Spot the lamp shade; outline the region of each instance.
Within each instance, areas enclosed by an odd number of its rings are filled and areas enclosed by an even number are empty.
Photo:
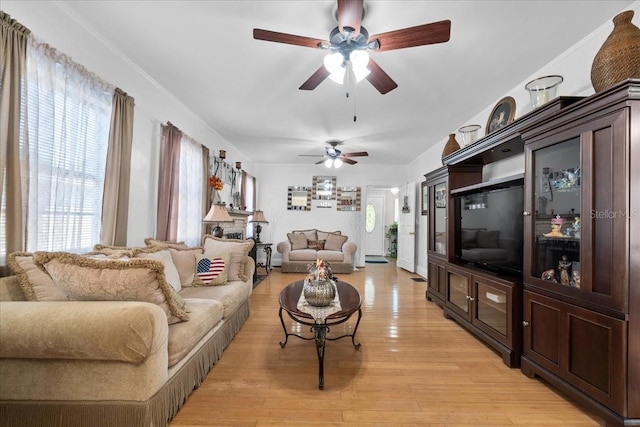
[[[225,208],[224,204],[218,203],[217,204],[213,204],[211,208],[203,220],[203,222],[217,222],[215,223],[224,222],[232,222],[234,221],[229,214]]]
[[[264,216],[264,214],[262,210],[256,210],[253,215],[252,219],[248,222],[257,223],[268,223],[268,222]]]

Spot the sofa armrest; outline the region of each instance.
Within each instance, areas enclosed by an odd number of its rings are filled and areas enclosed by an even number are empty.
[[[252,257],[248,256],[247,256],[244,267],[245,269],[244,271],[246,276],[249,277],[248,281],[252,283],[253,283],[253,276],[255,272],[256,265],[255,261]]]
[[[283,241],[278,243],[277,246],[277,251],[282,254],[282,261],[285,262],[289,262],[289,254],[291,250],[291,243],[287,240],[288,241]]]
[[[342,248],[342,252],[346,255],[344,256],[351,256],[355,253],[357,249],[357,245],[353,242],[351,241],[347,241],[343,244]]]
[[[152,303],[129,301],[69,301],[35,302],[10,301],[0,303],[0,358],[25,359],[54,359],[105,360],[138,363],[142,362],[161,348],[167,346],[168,338],[168,325],[166,315],[160,307]]]

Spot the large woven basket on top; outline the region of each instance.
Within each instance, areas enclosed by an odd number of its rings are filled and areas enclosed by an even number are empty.
[[[617,83],[629,78],[640,78],[640,29],[631,22],[635,11],[624,11],[613,18],[614,28],[594,58],[591,71],[591,80],[595,91],[599,92]]]

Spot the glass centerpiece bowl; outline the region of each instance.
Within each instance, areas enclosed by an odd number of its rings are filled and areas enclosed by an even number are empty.
[[[328,263],[318,258],[315,263],[308,266],[308,274],[304,281],[303,293],[306,300],[309,305],[319,307],[329,306],[334,300],[336,293],[336,288],[333,279],[332,271]]]
[[[557,88],[563,81],[563,77],[559,75],[549,75],[532,80],[525,85],[525,88],[530,94],[531,101],[533,108],[538,108],[556,97]]]

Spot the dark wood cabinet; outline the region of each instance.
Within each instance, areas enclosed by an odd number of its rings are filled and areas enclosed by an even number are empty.
[[[521,340],[521,294],[522,284],[518,281],[498,277],[478,269],[447,263],[446,268],[446,300],[444,308],[444,316],[454,319],[501,355],[505,364],[510,367],[518,367],[522,345]]]
[[[444,306],[446,290],[446,265],[443,261],[431,259],[429,259],[428,266],[428,276],[427,299],[434,302],[440,306]]]
[[[603,417],[608,426],[640,425],[640,79],[629,79],[590,97],[560,97],[526,114],[505,127],[446,157],[442,168],[426,175],[429,194],[428,264],[429,274],[428,298],[443,306],[444,315],[453,319],[502,354],[507,366],[520,366],[523,373],[531,377],[538,376]],[[523,275],[515,278],[492,274],[462,264],[456,259],[455,214],[452,194],[465,194],[492,182],[481,182],[482,166],[524,152],[525,185]],[[475,172],[465,175],[459,172],[463,170]]]
[[[525,174],[524,299],[522,372],[529,376],[539,376],[594,410],[611,426],[640,425],[640,80],[629,80],[566,108],[556,115],[546,118],[522,133],[525,146]]]
[[[627,334],[627,322],[551,298],[525,291],[524,300],[524,352],[522,364],[522,372],[529,376],[540,375],[551,383],[568,382],[576,389],[618,414],[626,413],[625,390],[626,355],[625,348],[625,338]],[[580,398],[581,396],[569,391],[572,396]]]

